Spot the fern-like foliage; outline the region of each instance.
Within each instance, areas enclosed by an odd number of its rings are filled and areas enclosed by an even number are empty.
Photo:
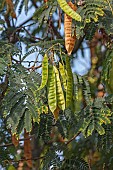
[[[52,16],[52,14],[56,11],[57,5],[57,1],[54,1],[52,0],[48,2],[48,5],[44,4],[40,6],[40,8],[36,10],[34,14],[33,19],[38,20],[38,22],[39,26],[43,24],[43,22],[46,24],[48,20],[48,18]]]
[[[7,130],[6,126],[5,125],[5,119],[4,121],[2,113],[0,110],[0,135],[1,133],[0,138],[0,145],[4,145],[4,143],[8,143],[9,142],[10,144],[11,140],[11,135]],[[14,157],[16,154],[16,149],[12,147],[9,148],[9,149],[2,147],[0,147],[0,153],[3,153],[3,155],[0,155],[0,165],[1,165],[6,168],[8,168],[8,166],[7,162],[3,161],[6,160],[10,159],[10,156]]]
[[[105,16],[101,17],[100,20],[99,27],[104,28],[106,33],[109,35],[113,33],[113,21],[111,15],[112,15],[111,11],[110,11],[106,9],[105,12]]]
[[[84,6],[83,6],[79,8],[78,7],[78,11],[77,9],[78,13],[80,13],[80,16],[81,14],[83,21],[84,19],[86,23],[92,22],[90,21],[93,20],[96,22],[98,21],[98,16],[103,16],[104,14],[103,8],[104,9],[106,5],[106,2],[101,0],[100,1],[96,0],[86,0]]]
[[[5,105],[4,112],[4,116],[5,116],[7,120],[7,124],[11,129],[13,134],[21,132],[17,132],[17,129],[21,129],[21,131],[24,127],[28,132],[32,130],[32,121],[35,122],[39,122],[40,120],[40,114],[44,112],[47,113],[48,111],[47,107],[44,104],[45,101],[46,103],[45,93],[44,91],[39,93],[40,92],[37,92],[38,85],[40,80],[40,76],[34,72],[28,73],[26,69],[22,66],[20,65],[16,65],[12,68],[14,69],[9,69],[9,76],[10,74],[9,82],[10,86],[4,99],[4,107]],[[21,127],[21,128],[19,127],[20,125]],[[24,119],[24,123],[23,121]]]
[[[17,54],[15,55],[20,55],[20,51],[12,44],[11,44],[6,41],[0,41],[0,77],[3,77],[6,73],[7,71],[7,67],[11,65],[12,65],[12,59],[11,56]]]
[[[112,135],[113,137],[112,130],[113,128],[111,124],[110,125],[104,126],[105,130],[105,134],[104,135],[100,135],[98,136],[97,145],[98,149],[101,150],[106,151],[104,152],[109,153],[112,147],[113,140]]]
[[[44,170],[51,168],[53,170],[57,168],[60,169],[62,167],[62,163],[60,159],[60,155],[59,157],[60,153],[59,155],[58,152],[61,153],[64,147],[63,146],[58,144],[55,144],[53,145],[49,148],[47,150],[45,154],[45,158],[42,162],[42,167],[40,167]]]
[[[111,124],[105,125],[104,124],[105,134],[101,136],[99,134],[98,138],[98,142],[97,145],[99,150],[101,150],[101,149],[105,151],[107,152],[105,153],[109,153],[110,152],[112,148],[113,138],[113,133],[112,135],[113,131],[113,127],[112,123]],[[108,104],[109,109],[110,107],[112,112],[113,110],[112,106],[113,104],[113,95],[111,94],[105,97],[105,102],[107,106]],[[111,122],[112,122],[112,115],[110,118]]]
[[[102,75],[102,79],[105,84],[106,84],[107,90],[110,94],[113,93],[112,90],[113,92],[112,81],[112,76],[113,68],[112,70],[113,58],[113,53],[110,49],[110,51],[107,51],[105,61],[103,65]]]
[[[77,13],[79,13],[82,17],[82,23],[76,22],[76,27],[77,37],[79,38],[85,34],[86,35],[86,39],[91,40],[91,36],[92,38],[94,34],[96,29],[99,28],[97,29],[103,28],[108,35],[112,35],[113,29],[112,31],[113,26],[112,19],[112,12],[109,6],[109,5],[108,1],[96,0],[87,0],[83,3],[85,4],[81,6],[77,9]],[[110,4],[112,4],[111,0],[110,2],[109,0]]]
[[[94,22],[90,23],[92,24],[87,24],[86,35],[85,39],[90,41],[90,39],[91,41],[93,37],[98,27],[98,26],[99,25]],[[90,31],[89,32],[89,30],[90,30]]]
[[[101,135],[105,133],[104,127],[101,125],[105,124],[109,124],[111,123],[110,118],[110,117],[112,114],[112,113],[108,106],[105,104],[103,103],[105,102],[104,99],[100,98],[97,98],[96,100],[89,105],[85,107],[81,113],[82,115],[80,116],[84,115],[82,119],[84,119],[82,129],[83,134],[86,136],[87,136],[91,135],[94,130],[98,130],[96,131]]]
[[[37,130],[37,134],[38,138],[42,139],[46,144],[48,142],[52,139],[50,137],[53,125],[53,118],[52,113],[47,113],[49,114],[41,114],[40,117],[40,124],[38,126]]]
[[[64,162],[64,165],[61,169],[61,170],[70,169],[70,166],[72,170],[76,169],[79,170],[88,170],[89,168],[88,163],[87,165],[87,161],[86,163],[82,158],[78,158],[74,157],[70,159],[66,159]]]
[[[77,85],[79,89],[81,84],[82,91],[84,100],[85,100],[86,106],[80,111],[79,116],[79,120],[81,120],[77,123],[79,123],[78,129],[81,130],[84,135],[87,136],[92,135],[92,133],[95,129],[101,135],[105,133],[105,131],[103,125],[104,124],[106,125],[111,123],[110,118],[112,116],[112,112],[111,110],[106,103],[107,100],[104,98],[96,98],[93,102],[91,96],[90,87],[88,82],[85,78],[85,77],[76,76],[75,79],[76,87]],[[77,97],[74,98],[76,99],[75,101],[77,102]],[[75,94],[77,95],[77,93],[75,90]],[[107,102],[110,103],[110,101]],[[77,82],[78,80],[78,84]],[[83,85],[83,89],[82,87]],[[76,91],[76,88],[75,89]],[[79,128],[80,126],[80,129]]]
[[[67,149],[68,155],[68,156],[63,153],[66,151],[66,147],[62,145],[56,144],[52,146],[47,150],[47,151],[45,155],[45,159],[42,162],[42,169],[45,170],[51,168],[53,170],[55,170],[57,168],[59,170],[71,169],[74,170],[74,169],[81,170],[88,170],[88,166],[87,162],[83,159],[79,157],[73,156],[75,155],[71,156],[68,151]]]

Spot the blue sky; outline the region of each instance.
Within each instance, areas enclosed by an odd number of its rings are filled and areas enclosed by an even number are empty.
[[[84,56],[83,58],[82,54],[80,50],[78,50],[77,55],[78,56],[77,59],[75,55],[74,58],[75,56],[74,63],[72,69],[73,72],[77,72],[78,74],[83,75],[87,73],[90,68],[91,64],[90,63],[90,52],[88,48],[87,43],[84,42],[83,45],[84,49],[85,47],[84,52]],[[30,18],[33,13],[35,12],[35,8],[33,7],[31,7],[30,12],[29,10],[26,16],[24,8],[23,8],[21,15],[17,16],[17,21],[15,21],[16,23],[16,27],[18,27],[18,26],[29,18]],[[30,55],[24,60],[30,61],[35,60],[35,59],[37,56],[37,52],[32,55]],[[61,24],[61,29],[59,30],[62,36],[64,35],[64,26],[65,25]],[[22,50],[23,52],[23,56],[25,53],[25,45],[23,44],[22,46],[23,50]],[[40,62],[42,59],[41,55],[39,58]],[[28,64],[26,63],[25,65],[25,63],[24,64],[27,68]],[[55,17],[56,21],[58,18],[56,15]],[[31,2],[29,2],[29,7],[31,4]],[[42,35],[38,35],[39,38]],[[17,9],[17,14],[18,12],[18,7]],[[26,26],[28,24],[27,22]],[[40,70],[39,71],[40,73]]]

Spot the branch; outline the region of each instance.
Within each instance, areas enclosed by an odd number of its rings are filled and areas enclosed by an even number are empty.
[[[81,132],[82,131],[79,132],[72,137],[69,141],[65,142],[67,146],[69,144],[74,140],[75,140],[75,138],[79,136]]]
[[[19,27],[21,27],[28,22],[31,21],[33,16],[29,18],[18,26]]]
[[[35,37],[36,36],[31,35],[27,29],[24,28],[26,27],[20,27],[23,28],[25,30],[30,37],[36,40],[36,39],[40,40],[44,40],[43,39]]]
[[[34,137],[34,135],[29,136],[28,138],[24,138],[18,140],[20,141],[23,141],[28,140]],[[4,147],[13,146],[15,144],[11,143],[7,143],[9,144],[0,145],[0,147]]]
[[[38,8],[38,6],[35,1],[36,0],[32,0],[32,4],[33,4],[35,8]]]
[[[15,145],[12,143],[7,143],[9,144],[0,145],[0,147],[7,147]]]
[[[24,159],[17,160],[9,159],[3,161],[6,162],[4,161],[11,162],[22,162],[30,160],[37,160],[45,158],[45,156],[41,156],[41,157],[30,158],[26,159],[22,158]]]
[[[85,37],[85,34],[82,38],[81,36],[79,40],[77,40],[77,41],[74,49],[72,53],[73,54],[77,52],[81,45]]]
[[[29,68],[25,68],[28,70],[32,69],[31,70],[33,71],[42,67],[42,64],[38,66],[34,66],[34,65]]]
[[[54,33],[57,37],[58,39],[62,39],[62,37],[55,27],[54,26],[52,22],[50,22],[50,25]]]

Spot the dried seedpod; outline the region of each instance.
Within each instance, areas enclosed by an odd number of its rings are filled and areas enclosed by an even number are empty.
[[[13,135],[12,136],[12,142],[16,148],[19,144],[19,140],[15,134]]]
[[[67,51],[68,55],[71,55],[73,49],[75,44],[76,39],[76,35],[75,33],[73,37],[72,34],[72,18],[66,14],[64,16],[64,26],[65,40],[65,47]],[[69,5],[75,12],[77,8],[71,1],[67,3],[69,4],[67,5]]]
[[[25,156],[27,166],[30,168],[32,167],[32,156],[31,143],[29,136],[29,133],[25,131],[27,130],[24,130],[24,139],[25,137],[24,144],[24,158]]]
[[[16,14],[14,9],[14,5],[12,0],[5,0],[7,6],[7,10],[6,15],[9,15],[9,13],[12,17],[13,18],[17,19],[16,18]]]

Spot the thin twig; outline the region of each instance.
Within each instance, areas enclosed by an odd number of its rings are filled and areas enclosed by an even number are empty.
[[[18,26],[19,27],[21,27],[31,20],[32,20],[33,17],[31,17],[29,18]]]
[[[23,141],[28,140],[34,137],[34,135],[29,136],[28,138],[24,138],[18,140],[20,141]],[[9,144],[0,145],[0,147],[4,147],[13,146],[15,144],[11,143],[7,143]]]
[[[44,40],[43,39],[35,37],[36,36],[31,35],[27,29],[24,28],[26,27],[22,27],[27,33],[30,37],[36,40],[36,39],[40,40]]]
[[[38,6],[35,1],[36,0],[32,0],[32,4],[33,4],[35,8],[38,8]]]
[[[28,70],[31,70],[29,69],[33,70],[33,71],[42,67],[42,64],[38,66],[34,66],[34,65],[29,68],[25,68]]]
[[[25,159],[24,158],[19,160],[15,160],[11,159],[4,160],[4,162],[22,162],[30,160],[35,160],[44,159],[46,157],[44,156],[40,157],[38,157]]]
[[[15,145],[12,143],[7,143],[9,144],[0,145],[0,147],[7,147]]]
[[[76,139],[76,137],[78,137],[80,135],[81,131],[79,132],[72,137],[69,141],[65,142],[66,144],[67,145],[71,143],[72,141]]]

